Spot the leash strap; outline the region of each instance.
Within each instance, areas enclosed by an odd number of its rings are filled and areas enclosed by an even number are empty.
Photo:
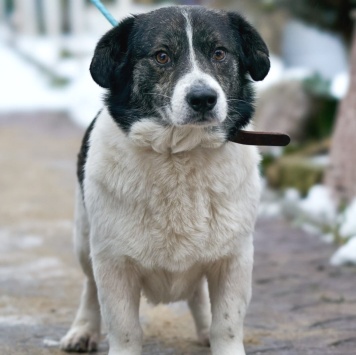
[[[91,0],[91,1],[104,16],[111,24],[114,27],[118,25],[118,21],[113,17],[107,9],[102,3],[100,0]]]

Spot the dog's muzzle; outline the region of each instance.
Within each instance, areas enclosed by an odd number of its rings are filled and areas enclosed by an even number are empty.
[[[201,124],[210,122],[215,121],[212,112],[216,105],[218,100],[218,93],[213,89],[209,87],[203,86],[196,86],[191,89],[186,96],[186,100],[189,106],[193,110],[194,114],[192,116],[191,123],[196,123]]]

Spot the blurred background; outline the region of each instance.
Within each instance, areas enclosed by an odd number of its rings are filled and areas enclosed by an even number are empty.
[[[260,211],[260,221],[284,220],[283,238],[290,238],[297,228],[307,240],[301,238],[307,251],[309,242],[322,251],[322,262],[337,267],[356,264],[356,19],[356,0],[183,0],[179,1],[141,0],[107,0],[103,2],[118,21],[126,16],[174,4],[204,5],[217,8],[240,11],[258,30],[267,43],[271,54],[271,71],[264,81],[255,85],[257,96],[255,130],[285,132],[291,136],[292,142],[287,148],[260,148],[263,155],[261,170],[265,186]],[[2,202],[0,213],[0,279],[5,285],[2,312],[0,299],[0,318],[18,324],[11,310],[14,306],[8,299],[17,286],[8,286],[14,275],[27,272],[25,284],[36,279],[62,277],[65,272],[59,271],[59,263],[72,263],[70,254],[60,261],[46,255],[60,251],[67,254],[68,245],[64,248],[55,235],[64,233],[70,241],[71,218],[73,211],[75,155],[79,147],[82,132],[102,106],[103,91],[91,79],[88,68],[97,41],[111,26],[89,0],[0,0],[0,190]],[[35,259],[28,256],[35,248],[38,254]],[[19,317],[21,323],[32,320]],[[52,176],[54,180],[50,185],[47,176]],[[80,277],[79,270],[71,282]],[[338,302],[338,295],[331,300]],[[52,246],[43,248],[47,242]]]

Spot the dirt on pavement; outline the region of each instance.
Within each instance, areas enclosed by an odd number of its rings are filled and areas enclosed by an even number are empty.
[[[0,355],[26,354],[37,355],[64,354],[58,350],[58,341],[64,335],[73,319],[79,299],[83,277],[72,251],[72,224],[74,200],[76,156],[78,152],[83,131],[72,124],[65,114],[44,112],[29,114],[14,114],[0,117]],[[245,323],[245,342],[247,354],[300,354],[341,355],[356,354],[356,267],[335,268],[328,265],[328,259],[333,250],[333,246],[325,244],[316,237],[292,227],[285,220],[258,220],[255,241],[255,257],[253,297]],[[192,319],[184,303],[153,307],[142,301],[141,314],[145,337],[143,354],[180,354],[205,355],[210,354],[209,349],[199,346],[196,341]],[[100,355],[107,354],[108,344],[104,335],[99,350]]]

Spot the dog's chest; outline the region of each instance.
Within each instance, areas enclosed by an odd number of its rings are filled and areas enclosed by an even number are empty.
[[[122,149],[104,150],[94,156],[89,164],[96,169],[88,169],[88,175],[94,178],[88,190],[88,206],[92,211],[93,222],[100,224],[99,218],[107,221],[105,227],[111,239],[105,242],[113,252],[131,257],[147,268],[160,268],[176,271],[185,270],[195,264],[209,262],[231,253],[238,248],[239,236],[251,233],[253,227],[259,192],[257,166],[250,171],[250,181],[242,184],[247,172],[242,166],[240,173],[234,155],[235,151],[229,146],[213,149],[198,148],[192,151],[175,154],[168,153],[157,153],[152,150],[123,146]],[[248,202],[246,192],[251,186],[251,195]],[[95,188],[95,184],[105,186],[105,188]]]

